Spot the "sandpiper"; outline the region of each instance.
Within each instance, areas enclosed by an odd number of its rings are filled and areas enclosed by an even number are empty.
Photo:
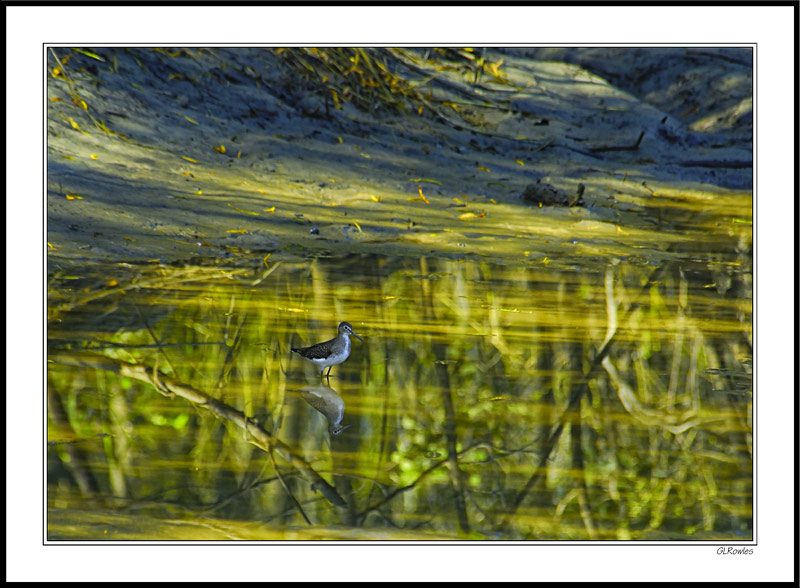
[[[327,366],[328,370],[326,377],[329,377],[332,366],[342,363],[349,358],[351,350],[351,343],[349,337],[351,334],[363,342],[362,338],[353,331],[353,327],[347,322],[341,322],[338,327],[338,335],[336,338],[304,348],[292,348],[291,351],[295,352],[317,365],[320,369],[320,376]]]

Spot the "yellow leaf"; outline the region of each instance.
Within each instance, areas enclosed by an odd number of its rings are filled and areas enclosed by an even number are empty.
[[[62,73],[60,68],[57,67],[52,70],[52,76],[54,77],[58,77]]]
[[[258,192],[262,194],[268,194],[268,192],[260,189],[257,189]]]
[[[229,202],[228,206],[229,206],[235,210],[235,211],[247,214],[258,216],[260,216],[260,214],[256,212],[238,208],[232,206]]]
[[[272,208],[268,208],[262,209],[267,212],[274,213],[276,208],[275,206],[270,207]]]
[[[516,159],[515,162],[522,166],[524,166],[524,162],[522,160],[518,159]]]
[[[194,193],[197,195],[202,195],[203,193],[201,189],[199,189]]]
[[[197,121],[187,116],[184,116],[185,120],[186,120],[191,123],[196,125],[200,124]]]
[[[71,126],[76,130],[81,130],[77,122],[71,117],[69,117],[69,121]]]
[[[56,249],[53,245],[48,242],[47,243],[48,247],[50,247],[50,248],[55,250]]]
[[[74,195],[67,194],[65,195],[67,200],[83,199],[83,197]]]
[[[90,155],[91,159],[95,160],[98,159],[99,155],[95,153],[94,153]]]
[[[237,156],[237,158],[241,158],[241,151],[238,151]]]
[[[490,169],[487,167],[481,166],[477,166],[477,169],[482,171],[489,172],[490,172]]]
[[[226,231],[229,233],[243,234],[247,233],[247,230],[245,229],[233,229]]]
[[[220,144],[218,148],[216,145],[213,149],[218,152],[222,154],[224,154],[226,153],[226,149],[224,145]]]
[[[49,100],[52,102],[60,102],[62,99],[59,97],[53,97]]]
[[[353,221],[354,225],[355,225],[359,232],[363,232],[358,222],[357,221]]]
[[[271,253],[268,253],[264,256],[263,261],[264,265],[268,268],[269,268],[268,261],[271,255]]]
[[[342,138],[337,136],[337,140],[338,138],[339,143],[343,143],[343,139]]]
[[[490,203],[494,204],[498,203],[495,200],[490,198],[489,201]]]
[[[118,283],[116,279],[112,279],[105,285],[108,287],[112,287],[117,285]]]
[[[418,192],[422,201],[423,201],[427,204],[429,204],[429,202],[423,193],[421,189],[421,186],[418,186]]]
[[[74,157],[67,155],[62,155],[63,158],[74,161]]]
[[[192,163],[199,163],[198,160],[193,159],[186,156],[181,156],[181,158]]]
[[[374,196],[376,195],[371,195],[371,200],[373,200],[375,202],[380,202],[381,200],[381,198],[379,197]]]
[[[471,212],[467,212],[458,216],[459,219],[464,220],[475,218],[475,214]]]

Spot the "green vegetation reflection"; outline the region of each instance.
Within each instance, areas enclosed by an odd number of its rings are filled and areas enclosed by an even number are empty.
[[[348,259],[275,264],[267,275],[216,268],[109,268],[92,276],[52,276],[49,290],[48,439],[49,538],[205,538],[216,534],[195,524],[202,519],[227,538],[268,539],[752,539],[752,338],[751,273],[741,258],[654,267],[613,264],[596,272],[492,265],[473,261],[355,256]],[[344,319],[365,339],[322,386],[317,369],[289,351],[330,337]],[[84,527],[73,524],[79,513],[90,513],[101,521]],[[185,520],[184,530],[156,522]]]

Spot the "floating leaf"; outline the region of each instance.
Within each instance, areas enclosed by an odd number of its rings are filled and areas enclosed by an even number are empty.
[[[359,232],[363,232],[358,222],[357,221],[353,221],[354,226],[355,225]]]
[[[375,202],[380,202],[381,200],[381,198],[374,195],[370,195],[371,200]]]
[[[409,179],[409,181],[416,182],[421,182],[432,183],[440,185],[443,184],[441,183],[443,182],[432,179],[420,178],[412,178],[414,179]]]
[[[76,121],[71,117],[68,118],[70,124],[74,129],[79,131],[81,130],[80,127]]]
[[[247,233],[247,230],[245,229],[232,229],[227,231],[228,233],[243,234]]]
[[[94,160],[97,160],[99,156],[99,155],[95,153],[91,153],[93,154],[90,154],[90,158]]]
[[[457,217],[461,220],[466,220],[471,219],[476,217],[475,213],[469,212],[465,212]]]
[[[487,167],[481,166],[477,166],[477,169],[486,172],[490,172],[490,169]]]
[[[47,243],[48,247],[54,250],[56,249],[53,245],[48,242]]]
[[[196,189],[198,190],[194,193],[197,195],[202,195],[203,193],[204,192],[200,189]]]
[[[118,285],[118,281],[116,279],[112,279],[106,283],[107,288],[108,287],[112,287]]]
[[[517,159],[514,161],[520,165],[520,166],[524,166],[525,165],[523,161],[519,159]]]
[[[198,125],[199,123],[193,119],[187,116],[184,116],[185,120],[193,124]]]
[[[62,99],[59,97],[53,97],[49,100],[52,102],[60,102]]]
[[[212,148],[219,153],[224,154],[226,153],[226,149],[224,145],[220,144],[218,147],[216,146]]]
[[[271,253],[268,253],[264,256],[263,261],[264,265],[268,268],[269,268],[268,261],[271,255]]]
[[[83,197],[75,195],[66,194],[66,199],[69,200],[83,199]]]
[[[66,159],[74,161],[75,160],[74,157],[73,157],[69,155],[62,155],[63,158]]]
[[[185,156],[181,156],[181,158],[192,163],[196,163],[195,164],[199,163],[199,161],[189,157]]]
[[[268,208],[262,209],[267,212],[274,213],[276,208],[275,206],[270,207],[272,208]]]

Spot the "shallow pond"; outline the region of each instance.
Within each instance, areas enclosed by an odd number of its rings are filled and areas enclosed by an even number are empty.
[[[682,254],[656,265],[623,261],[554,267],[545,263],[504,265],[473,260],[355,255],[342,258],[288,259],[254,269],[232,266],[94,265],[82,274],[53,271],[48,288],[48,405],[47,492],[49,540],[256,540],[751,540],[753,531],[752,271],[749,251],[731,250]],[[332,338],[340,321],[349,321],[364,341],[353,340],[351,357],[323,380],[317,368],[289,350]],[[346,426],[340,434],[331,434],[331,424]]]

